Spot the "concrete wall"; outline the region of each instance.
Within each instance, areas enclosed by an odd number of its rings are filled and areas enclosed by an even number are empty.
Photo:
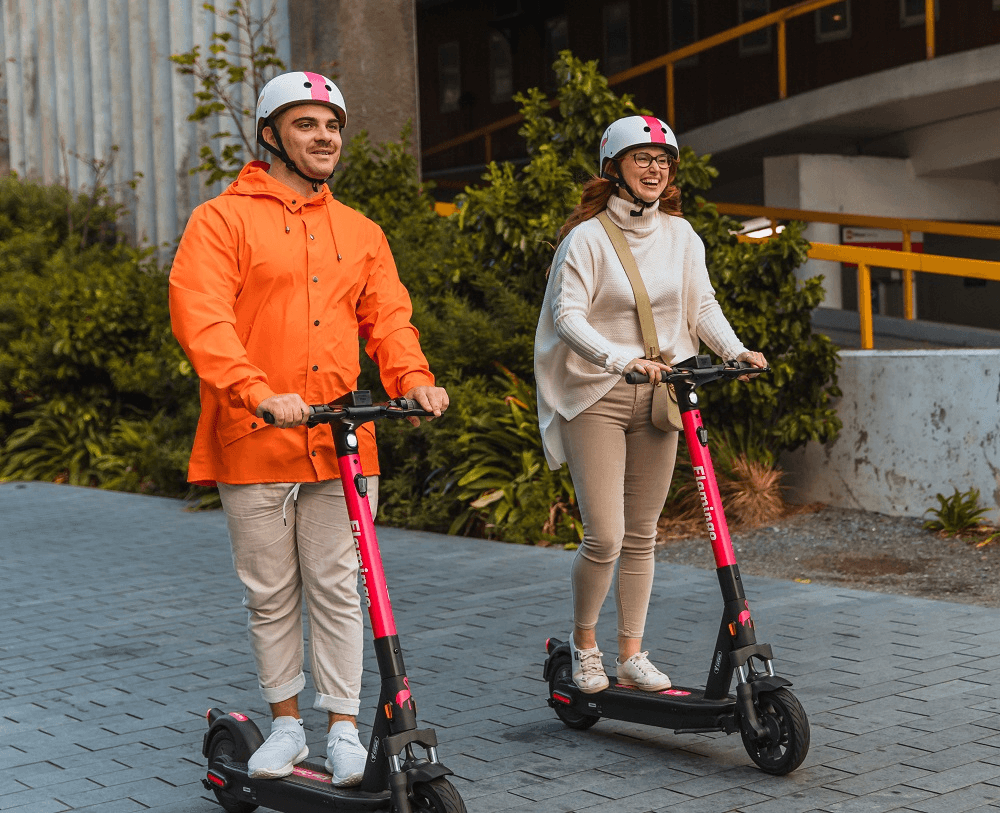
[[[981,505],[989,508],[989,521],[1000,523],[1000,349],[967,350],[842,351],[838,383],[844,394],[836,408],[844,426],[837,440],[825,446],[813,443],[782,458],[792,502],[823,502],[840,507],[856,508],[899,516],[921,516],[929,508],[938,506],[935,494],[979,488]]]

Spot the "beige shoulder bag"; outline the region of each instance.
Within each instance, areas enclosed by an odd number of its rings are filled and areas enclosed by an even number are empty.
[[[644,346],[644,358],[667,362],[660,353],[650,301],[633,255],[622,231],[610,218],[605,210],[596,216],[608,234],[633,289]],[[675,391],[672,385],[659,382],[655,386],[652,402],[651,423],[663,431],[680,431],[683,427]]]

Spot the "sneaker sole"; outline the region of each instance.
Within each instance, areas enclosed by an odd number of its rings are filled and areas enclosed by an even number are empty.
[[[620,678],[616,680],[618,686],[646,691],[654,692],[663,691],[671,688],[672,686],[671,682],[667,681],[665,684],[653,686],[643,686]]]
[[[603,685],[591,687],[586,687],[582,686],[574,680],[574,684],[578,690],[585,694],[594,694],[603,691],[609,687],[610,682],[606,680]]]
[[[295,759],[291,762],[280,768],[273,771],[263,770],[259,769],[253,772],[248,774],[250,778],[282,778],[289,775],[293,772],[294,766],[307,758],[309,754],[309,749],[306,745]]]
[[[327,760],[325,766],[331,774],[332,785],[336,787],[350,787],[361,783],[364,775],[363,772],[364,771],[349,775],[346,779],[339,779],[335,774],[329,760]]]

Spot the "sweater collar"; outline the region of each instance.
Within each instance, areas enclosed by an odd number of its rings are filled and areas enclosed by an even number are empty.
[[[642,216],[634,217],[629,213],[636,210],[636,205],[620,197],[616,194],[609,198],[607,206],[608,213],[613,222],[625,231],[647,232],[655,229],[659,218],[659,211],[658,206],[644,208]]]

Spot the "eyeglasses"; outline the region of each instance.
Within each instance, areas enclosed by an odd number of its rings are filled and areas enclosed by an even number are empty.
[[[647,168],[654,160],[660,169],[669,169],[673,162],[673,157],[665,153],[661,153],[656,156],[643,152],[633,153],[632,157],[636,165],[641,168]]]

